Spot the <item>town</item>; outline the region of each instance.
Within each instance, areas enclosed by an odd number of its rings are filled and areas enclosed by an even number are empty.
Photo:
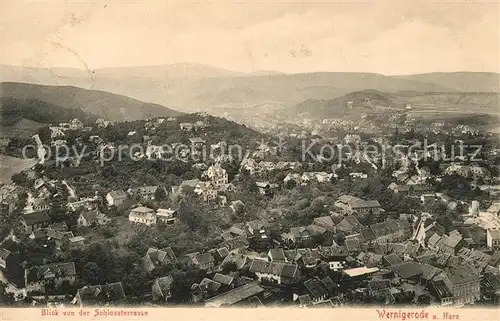
[[[131,122],[114,122],[102,119],[86,123],[77,119],[39,129],[27,138],[2,139],[2,154],[19,157],[31,144],[31,156],[37,162],[12,176],[12,182],[0,186],[1,213],[0,242],[1,297],[9,306],[70,307],[137,305],[154,306],[188,305],[210,307],[244,306],[249,307],[333,307],[365,305],[447,306],[498,305],[500,294],[500,250],[499,143],[497,137],[453,122],[430,124],[423,129],[406,119],[371,134],[344,125],[332,136],[335,126],[329,126],[328,132],[302,129],[300,135],[284,131],[262,133],[230,121],[203,113],[166,117],[154,117]],[[317,155],[322,142],[348,146],[413,144],[425,138],[445,144],[460,140],[466,145],[482,144],[479,156],[468,153],[454,157],[425,157],[427,150],[415,149],[405,155],[376,151],[362,157],[340,158],[330,155],[304,161],[301,140],[319,143],[312,151]],[[163,160],[165,144],[190,146],[182,154]],[[60,154],[62,146],[73,147],[86,146],[84,155]],[[242,155],[224,153],[224,146],[240,146]],[[102,158],[104,154],[121,149],[120,158]],[[132,154],[119,148],[125,145],[139,147]],[[220,153],[205,155],[200,151],[207,146]],[[276,145],[276,134],[284,140]]]

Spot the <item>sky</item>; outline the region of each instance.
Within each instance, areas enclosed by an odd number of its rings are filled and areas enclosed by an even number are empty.
[[[284,2],[275,0],[271,2],[238,2],[186,3],[158,1],[95,1],[91,2],[61,1],[32,2],[21,1],[9,2],[4,0],[1,5],[1,64],[40,67],[72,67],[86,69],[170,64],[175,63],[198,63],[238,71],[250,72],[269,70],[291,73],[320,71],[373,72],[387,75],[432,72],[473,71],[500,72],[500,19],[499,2],[397,2]]]

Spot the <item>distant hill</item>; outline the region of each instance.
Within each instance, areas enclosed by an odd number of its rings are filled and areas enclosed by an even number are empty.
[[[371,89],[383,92],[413,91],[424,92],[449,92],[455,90],[435,84],[370,73],[323,72],[292,74],[287,74],[265,71],[245,74],[197,64],[175,64],[164,66],[98,69],[86,71],[77,69],[62,68],[50,69],[24,68],[9,66],[2,66],[2,81],[27,82],[48,85],[68,85],[91,89],[96,89],[127,96],[147,102],[159,104],[183,111],[202,110],[210,112],[213,108],[259,104],[270,102],[293,104],[309,99],[331,99],[350,92]]]
[[[77,118],[84,122],[95,121],[97,117],[89,115],[78,108],[67,108],[59,106],[39,100],[29,99],[20,99],[9,97],[1,97],[0,113],[2,116],[1,123],[5,126],[12,126],[24,119],[39,123],[52,123],[69,122],[72,118]]]
[[[387,93],[371,90],[365,90],[350,93],[333,99],[309,99],[279,113],[280,117],[290,118],[304,117],[314,119],[323,119],[348,115],[359,115],[362,113],[369,113],[376,110],[389,112],[392,110],[403,110],[407,105],[412,107],[412,113],[418,113],[422,114],[429,113],[452,112],[457,114],[474,112],[479,113],[494,114],[499,112],[500,108],[500,94],[496,93],[438,93],[432,92],[428,93],[410,92]]]
[[[103,118],[108,120],[119,121],[143,119],[147,117],[168,116],[175,116],[181,113],[156,104],[146,103],[127,97],[96,90],[87,90],[75,87],[65,86],[47,86],[34,84],[2,82],[0,96],[3,98],[9,98],[14,101],[23,102],[34,108],[59,106],[65,110],[72,109],[77,113],[82,112],[91,116]]]
[[[401,76],[395,76],[396,79],[401,79],[410,80],[434,84],[452,89],[456,91],[467,92],[500,92],[500,73],[474,72],[452,72],[450,73],[431,73],[411,75]]]
[[[281,112],[280,115],[286,118],[305,117],[315,119],[322,119],[351,114],[360,114],[364,112],[368,112],[380,108],[395,108],[400,109],[404,107],[404,102],[397,97],[389,94],[373,90],[363,90],[354,92],[332,99],[309,99]]]

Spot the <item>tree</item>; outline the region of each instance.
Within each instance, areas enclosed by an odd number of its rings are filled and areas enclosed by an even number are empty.
[[[166,190],[164,186],[160,186],[156,189],[155,194],[155,200],[158,201],[164,201],[166,199],[167,195]]]
[[[285,188],[290,190],[291,189],[295,188],[297,186],[297,182],[293,179],[289,179],[291,180],[287,180],[284,185]]]
[[[228,273],[237,271],[238,270],[237,265],[235,262],[231,261],[224,263],[222,267],[222,270],[224,274],[228,274]]]
[[[89,262],[83,267],[82,277],[86,282],[87,283],[93,285],[102,284],[105,280],[104,274],[101,268],[94,262]]]

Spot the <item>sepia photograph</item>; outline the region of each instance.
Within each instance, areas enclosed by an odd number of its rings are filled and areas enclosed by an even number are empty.
[[[357,320],[500,320],[500,2],[494,1],[352,1],[301,2],[297,1],[1,1],[0,8],[0,320],[114,319],[141,320],[172,319],[215,320],[330,320],[334,318]]]

